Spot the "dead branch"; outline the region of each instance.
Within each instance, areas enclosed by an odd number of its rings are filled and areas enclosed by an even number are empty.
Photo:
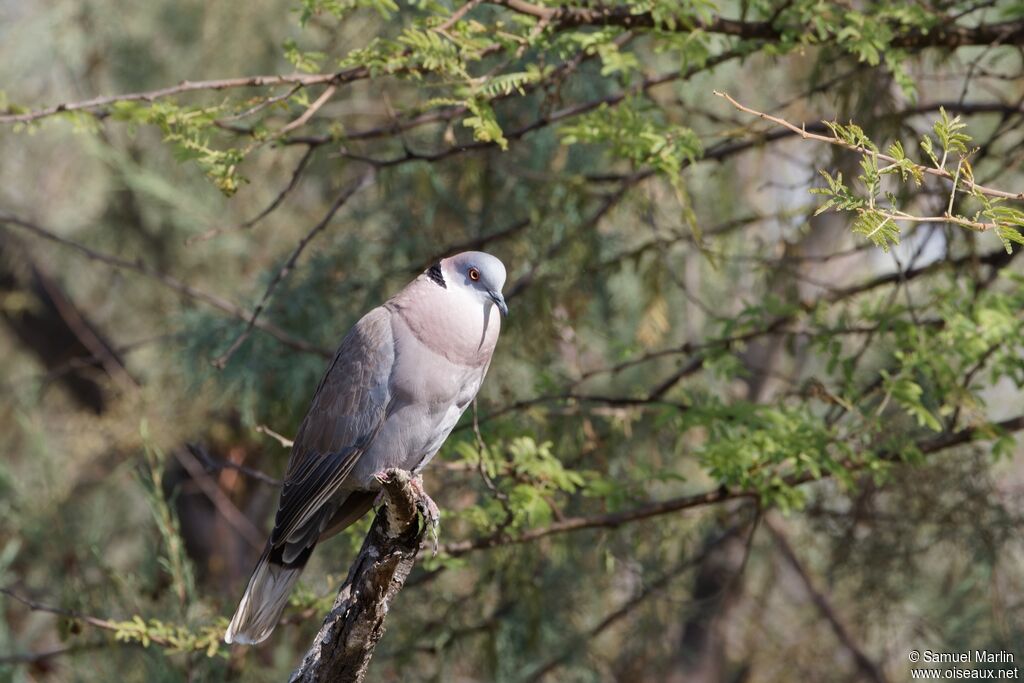
[[[349,574],[320,630],[298,669],[292,675],[289,683],[310,683],[328,681],[335,683],[359,683],[364,679],[376,645],[384,634],[384,623],[392,602],[402,588],[414,564],[425,529],[419,522],[417,507],[420,501],[412,486],[410,473],[403,470],[389,469],[383,482],[386,504],[378,512]]]

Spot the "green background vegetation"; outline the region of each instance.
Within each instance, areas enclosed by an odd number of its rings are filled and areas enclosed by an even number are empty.
[[[0,435],[0,610],[0,678],[16,681],[282,681],[299,662],[353,557],[367,523],[319,547],[273,639],[254,651],[218,643],[273,516],[277,490],[257,475],[281,476],[288,453],[266,430],[294,434],[330,352],[354,321],[447,251],[482,247],[506,262],[511,313],[479,400],[432,465],[425,484],[443,510],[440,555],[425,554],[394,607],[370,674],[374,681],[791,681],[904,680],[909,650],[1011,649],[1023,642],[1020,524],[1024,277],[1019,254],[1024,160],[1024,14],[1016,1],[838,2],[803,0],[572,3],[321,0],[232,2],[0,1]],[[818,137],[808,137],[731,105],[717,90]],[[47,115],[46,105],[143,92]],[[282,83],[249,79],[291,73]]]

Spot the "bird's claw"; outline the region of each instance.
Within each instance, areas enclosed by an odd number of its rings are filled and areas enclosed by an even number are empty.
[[[376,496],[372,505],[373,511],[379,511],[380,509],[386,502],[387,495],[383,487],[389,477],[387,470],[383,470],[375,473],[371,476],[379,483],[381,487]]]
[[[421,475],[417,475],[411,480],[410,485],[417,497],[417,506],[420,512],[429,528],[432,540],[432,544],[433,556],[437,556],[438,550],[439,528],[440,522],[440,511],[437,505],[425,491]]]
[[[416,506],[428,527],[431,533],[433,556],[437,555],[439,547],[440,510],[436,504],[426,492],[423,485],[422,476],[417,474],[410,480],[409,484],[416,498]],[[378,494],[373,504],[373,508],[378,511],[386,502],[386,492],[382,489]],[[373,477],[382,485],[389,479],[389,472],[385,470],[374,474]]]

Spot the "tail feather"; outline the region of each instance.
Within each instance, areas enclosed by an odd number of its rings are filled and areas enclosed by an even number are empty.
[[[274,546],[273,537],[257,563],[243,596],[225,633],[224,639],[226,643],[257,644],[269,637],[278,622],[292,590],[317,543],[352,524],[370,509],[376,497],[375,492],[351,492],[337,507],[325,506],[301,527]]]
[[[279,620],[294,585],[301,573],[313,549],[312,545],[301,553],[293,562],[281,563],[280,550],[276,552],[265,551],[258,562],[236,611],[225,633],[224,639],[226,643],[257,644],[269,637]]]

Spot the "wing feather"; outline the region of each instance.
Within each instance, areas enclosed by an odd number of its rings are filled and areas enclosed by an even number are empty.
[[[271,542],[274,547],[299,540],[310,533],[310,522],[321,516],[325,523],[334,512],[330,503],[386,419],[391,405],[390,376],[394,361],[394,350],[389,311],[380,306],[362,318],[345,337],[318,387],[309,410],[297,433],[285,477]]]

